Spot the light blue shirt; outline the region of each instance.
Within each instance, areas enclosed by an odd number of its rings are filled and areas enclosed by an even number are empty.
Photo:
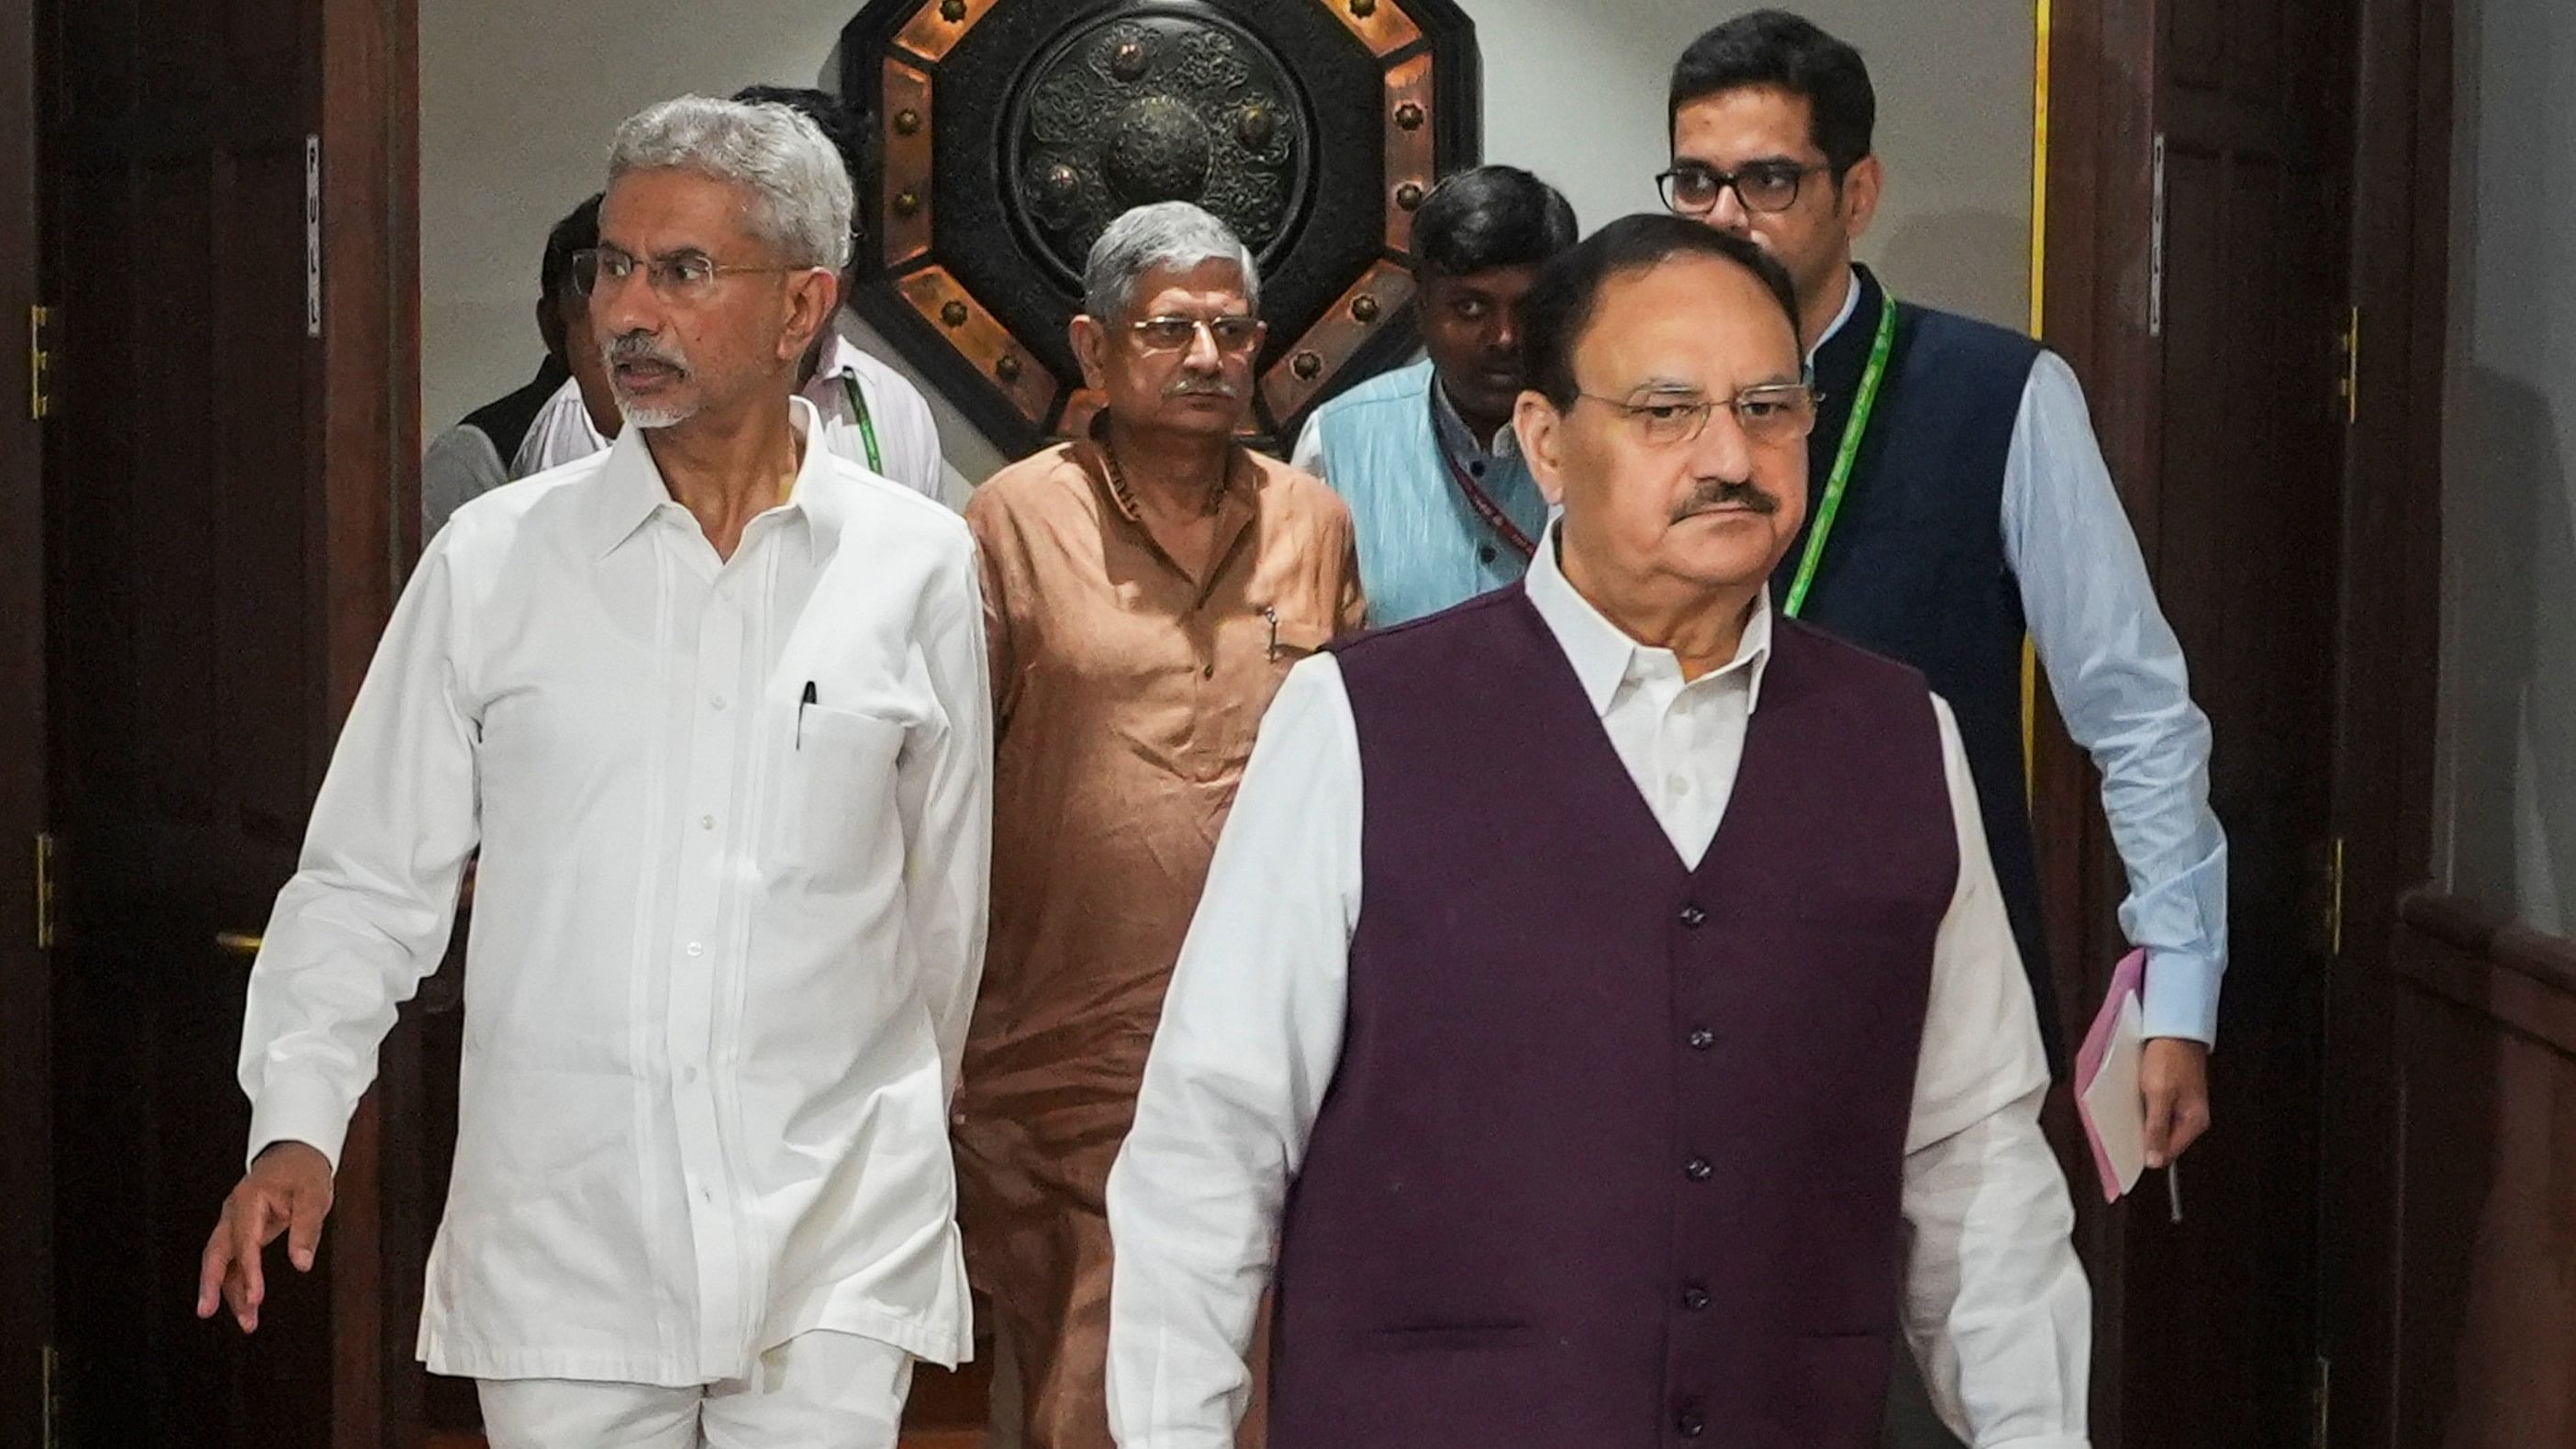
[[[2183,652],[2155,597],[2138,544],[2098,445],[2080,384],[2064,359],[2043,350],[2027,383],[2008,452],[2001,504],[2002,540],[2038,659],[2069,735],[2089,753],[2101,777],[2104,809],[2131,888],[2118,914],[2126,940],[2150,952],[2143,1005],[2145,1035],[2215,1042],[2221,982],[2227,963],[2227,844],[2209,801],[2212,732],[2207,717],[2191,700]],[[1857,285],[1826,339],[1850,322]]]
[[[1321,477],[1343,498],[1353,515],[1370,625],[1383,627],[1434,613],[1520,579],[1529,559],[1471,505],[1448,470],[1454,462],[1529,540],[1537,540],[1548,518],[1548,507],[1506,428],[1488,444],[1472,437],[1434,381],[1433,365],[1426,361],[1373,378],[1321,407],[1309,419],[1292,454],[1293,466]]]

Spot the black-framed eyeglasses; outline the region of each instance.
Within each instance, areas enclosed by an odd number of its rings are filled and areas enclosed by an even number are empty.
[[[1234,357],[1253,351],[1263,338],[1265,326],[1258,318],[1242,315],[1228,315],[1211,318],[1166,315],[1141,318],[1129,324],[1141,349],[1149,353],[1181,352],[1192,346],[1203,328],[1219,353]]]
[[[571,258],[571,282],[577,295],[591,297],[601,282],[621,283],[642,270],[651,288],[666,300],[682,302],[700,300],[726,275],[791,273],[814,269],[800,266],[738,265],[720,263],[700,251],[685,250],[643,260],[615,247],[604,246],[576,251]]]
[[[1795,205],[1805,177],[1832,172],[1830,164],[1806,166],[1784,161],[1758,161],[1730,173],[1695,164],[1679,164],[1655,177],[1662,200],[1669,210],[1687,216],[1702,216],[1714,209],[1725,191],[1732,188],[1748,213],[1777,214]]]
[[[1659,448],[1685,446],[1701,436],[1713,412],[1720,406],[1730,407],[1748,441],[1761,445],[1779,445],[1801,441],[1811,432],[1822,395],[1805,382],[1756,385],[1723,399],[1656,393],[1637,401],[1579,392],[1576,401],[1593,401],[1618,410],[1638,427],[1648,445]]]

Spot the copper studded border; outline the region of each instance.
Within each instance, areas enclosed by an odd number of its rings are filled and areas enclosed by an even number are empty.
[[[1385,119],[1386,246],[1397,253],[1409,251],[1413,213],[1436,179],[1436,149],[1432,123],[1433,57],[1427,52],[1387,69],[1384,87],[1387,113]]]
[[[1385,321],[1412,298],[1415,284],[1408,271],[1381,258],[1269,369],[1262,382],[1263,397],[1273,418],[1287,419],[1299,410],[1330,380]]]
[[[903,298],[941,334],[955,350],[984,372],[1033,426],[1044,427],[1059,390],[1052,373],[942,266],[932,265],[898,279],[896,284]]]
[[[1421,40],[1422,31],[1394,0],[1319,0],[1330,11],[1381,59]]]
[[[929,0],[898,35],[896,43],[929,63],[940,61],[957,42],[990,12],[998,0]]]
[[[933,144],[931,123],[932,76],[899,59],[888,58],[883,65],[883,174],[880,190],[880,227],[887,267],[898,270],[928,253],[932,244]]]

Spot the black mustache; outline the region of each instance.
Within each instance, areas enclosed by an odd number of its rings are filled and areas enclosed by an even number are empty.
[[[1779,501],[1747,480],[1703,480],[1674,516],[1675,522],[1722,507],[1740,507],[1762,515],[1776,514],[1780,506]]]

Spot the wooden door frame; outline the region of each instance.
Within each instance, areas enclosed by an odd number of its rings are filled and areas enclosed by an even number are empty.
[[[2388,1213],[2338,1212],[2337,1182],[2395,1180],[2395,1103],[2385,1091],[2394,1038],[2390,955],[2400,898],[2430,873],[2441,537],[2423,504],[2441,478],[2453,0],[2350,0],[2356,21],[2348,284],[2362,320],[2354,425],[2346,430],[2331,815],[2344,849],[2342,949],[2330,971],[2320,1103],[2319,1354],[2329,1362],[2331,1449],[2394,1449],[2396,1221]],[[2084,375],[2101,443],[2154,570],[2160,359],[2140,301],[2149,271],[2160,8],[2156,0],[2041,0],[2049,22],[2042,284],[2044,334]],[[2087,762],[2044,711],[2034,750],[2033,801],[2061,1000],[2098,1001],[2117,942],[2113,911],[2124,885]],[[2094,1442],[2120,1449],[2126,1248],[2121,1216],[2079,1193],[2079,1238],[2095,1273]]]
[[[2034,270],[2042,335],[2083,377],[2100,447],[2133,522],[2152,577],[2156,570],[2161,361],[2142,308],[2113,279],[2145,277],[2149,263],[2158,12],[2155,0],[2038,0],[2046,25],[2039,265]],[[2034,719],[2031,801],[2060,1017],[2067,1040],[2079,1038],[2122,950],[2115,910],[2126,882],[2101,809],[2098,778],[2049,707],[2041,707]],[[2090,1409],[2095,1445],[2120,1449],[2124,1422],[2127,1233],[2124,1214],[2088,1190],[2075,1193],[2079,1250],[2091,1270],[2094,1333]],[[2076,1163],[2072,1181],[2089,1181],[2089,1169]],[[2044,674],[2035,681],[2045,702]]]
[[[418,165],[418,0],[320,0],[315,111],[322,152],[323,321],[308,435],[320,441],[307,536],[329,593],[318,623],[327,688],[309,705],[315,739],[334,740],[361,683],[419,540]],[[422,1202],[416,1112],[417,1029],[405,1021],[384,1045],[376,1088],[361,1101],[344,1146],[330,1236],[333,1343],[332,1449],[410,1449],[421,1442],[421,1376],[412,1354],[421,1282]]]
[[[2449,279],[2453,0],[2359,0],[2350,274],[2360,321],[2354,425],[2347,434],[2341,653],[2372,667],[2345,669],[2337,711],[2335,823],[2346,844],[2343,949],[2330,979],[2321,1121],[2321,1351],[2331,1365],[2329,1449],[2397,1449],[2399,1181],[2395,956],[2401,897],[2431,877],[2441,606],[2440,511],[2424,504],[2441,496]]]
[[[28,2],[0,4],[0,260],[0,321],[8,333],[0,348],[0,1019],[11,1037],[0,1057],[0,1242],[10,1245],[0,1256],[0,1449],[40,1449],[48,1404],[44,1354],[52,1332],[50,959],[38,944],[35,838],[48,818],[42,457],[41,425],[31,413],[30,309],[41,299],[35,4]]]
[[[325,687],[308,700],[279,703],[306,711],[318,740],[334,738],[367,668],[408,560],[418,547],[417,0],[318,0],[306,22],[317,65],[308,80],[307,111],[322,148],[322,334],[307,360],[314,461],[307,478],[306,544],[327,583],[319,618]],[[50,752],[42,649],[46,619],[41,429],[28,418],[28,355],[19,333],[45,279],[40,268],[76,264],[45,252],[37,0],[0,4],[0,255],[0,317],[10,334],[0,353],[0,1016],[16,1036],[0,1067],[0,1237],[12,1250],[0,1256],[0,1449],[39,1449],[45,1430],[40,1349],[50,1335],[54,1295],[49,962],[34,946],[31,833],[49,808],[43,771]],[[419,1173],[403,1111],[411,1032],[389,1040],[383,1058],[390,1089],[369,1094],[351,1127],[330,1236],[333,1335],[332,1449],[409,1449],[420,1441],[411,1333],[419,1286]]]

